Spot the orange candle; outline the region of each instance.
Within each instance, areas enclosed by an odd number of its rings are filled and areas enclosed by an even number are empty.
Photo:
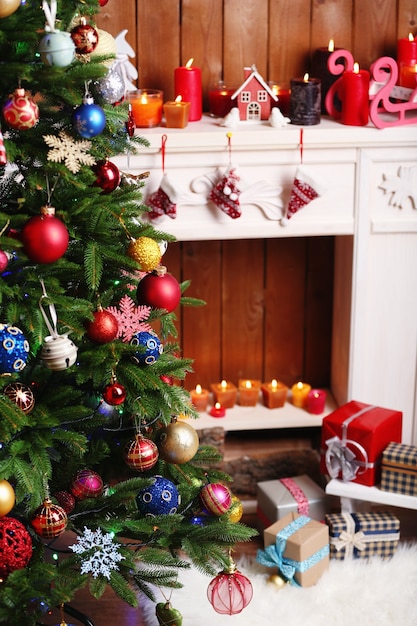
[[[288,388],[285,384],[274,379],[269,383],[263,383],[261,387],[263,399],[264,406],[271,409],[275,408],[279,408],[284,406],[287,396]]]
[[[247,379],[248,380],[243,379],[238,381],[239,395],[239,404],[242,406],[254,406],[258,403],[260,388],[260,381]]]
[[[193,404],[197,411],[202,412],[206,410],[208,402],[209,396],[209,392],[207,389],[203,389],[200,384],[196,384],[195,390],[190,391],[190,396]]]
[[[163,107],[166,123],[166,127],[173,128],[183,128],[187,126],[189,117],[190,106],[190,102],[183,102],[180,95],[173,101],[169,101],[164,104]]]
[[[293,405],[300,408],[304,408],[306,405],[308,393],[312,390],[310,385],[302,382],[297,382],[299,383],[294,384],[291,389],[292,393],[292,401]]]
[[[231,408],[235,405],[237,394],[237,387],[232,383],[223,379],[220,383],[211,384],[211,389],[213,393],[214,403],[218,402],[225,408]]]
[[[158,126],[162,120],[163,92],[158,90],[150,89],[141,89],[133,91],[127,93],[127,98],[131,106],[132,115],[137,128],[148,128]]]

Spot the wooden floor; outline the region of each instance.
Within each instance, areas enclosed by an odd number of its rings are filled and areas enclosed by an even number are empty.
[[[73,616],[65,615],[65,622],[69,625],[80,626],[84,624],[88,626],[145,626],[140,608],[133,608],[124,603],[115,596],[111,589],[107,589],[102,598],[98,601],[91,597],[88,591],[82,590],[75,598],[72,606],[87,616],[90,621],[83,622],[74,618]],[[417,541],[417,512],[389,507],[380,507],[375,510],[390,510],[400,519],[401,535],[401,541],[405,543]],[[262,540],[260,536],[248,543],[239,544],[234,555],[236,561],[241,555],[254,556],[257,550],[262,547]],[[62,622],[58,611],[43,619],[43,624],[56,626]],[[254,516],[246,516],[242,522],[252,526],[256,526],[256,520]],[[211,581],[208,577],[207,584]]]

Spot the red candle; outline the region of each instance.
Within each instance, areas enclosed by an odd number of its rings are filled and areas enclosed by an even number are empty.
[[[270,80],[269,85],[273,93],[277,96],[278,100],[276,101],[272,101],[272,107],[278,107],[283,115],[288,117],[290,110],[290,96],[291,92],[288,84],[275,83]]]
[[[209,89],[209,111],[211,116],[222,118],[228,114],[234,105],[234,104],[231,98],[236,89],[229,88],[221,81]]]
[[[353,71],[344,71],[342,78],[342,102],[341,121],[343,124],[355,126],[363,126],[367,125],[369,118],[369,91],[370,75],[367,70],[359,70],[359,66],[355,62]]]
[[[189,117],[189,121],[197,121],[201,119],[202,115],[202,85],[201,68],[192,66],[193,59],[190,59],[185,66],[182,66],[175,69],[174,74],[174,80],[175,96],[181,96],[183,101],[190,103]]]
[[[307,409],[309,413],[316,414],[320,414],[324,412],[325,408],[326,399],[326,395],[327,395],[325,391],[320,389],[313,389],[308,393],[307,400]]]
[[[217,418],[225,417],[226,412],[224,407],[218,402],[211,408],[210,412],[210,416]]]
[[[410,32],[408,38],[399,39],[397,43],[397,61],[399,73],[398,82],[399,85],[414,89],[416,85],[417,47],[417,41]]]

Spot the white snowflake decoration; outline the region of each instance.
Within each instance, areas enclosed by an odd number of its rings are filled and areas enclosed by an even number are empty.
[[[144,322],[149,316],[152,308],[144,305],[136,306],[135,302],[126,294],[119,302],[119,308],[112,306],[107,308],[106,310],[113,314],[117,320],[118,324],[118,332],[117,337],[122,338],[122,341],[128,343],[136,333],[144,331],[151,331],[152,329],[150,325]]]
[[[404,208],[406,201],[409,198],[415,210],[417,207],[417,167],[404,167],[400,166],[398,170],[398,174],[394,176],[384,174],[384,182],[379,187],[384,190],[384,192],[391,195],[389,202],[390,205],[401,209]]]
[[[103,534],[99,527],[95,532],[85,527],[83,535],[77,537],[77,543],[68,547],[74,552],[79,555],[87,555],[82,563],[81,574],[87,573],[91,573],[94,579],[101,575],[109,580],[111,575],[111,570],[119,570],[117,563],[125,558],[119,553],[117,544],[114,543],[112,534],[108,533]]]
[[[58,136],[52,135],[44,135],[43,138],[46,144],[51,148],[47,155],[47,160],[54,162],[59,162],[63,161],[65,165],[71,172],[75,174],[81,169],[81,165],[86,165],[91,166],[95,164],[96,160],[88,151],[91,147],[91,142],[87,140],[76,141],[63,131],[60,131]]]

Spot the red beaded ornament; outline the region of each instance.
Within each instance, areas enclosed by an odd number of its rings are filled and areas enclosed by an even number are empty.
[[[30,535],[24,525],[14,518],[5,516],[0,519],[0,578],[4,580],[11,572],[22,569],[28,564],[32,555],[32,541]]]
[[[229,509],[232,503],[232,496],[228,487],[220,483],[210,483],[203,487],[200,492],[200,499],[204,508],[211,514],[219,516],[225,514]]]
[[[118,333],[118,324],[117,320],[113,314],[106,310],[100,309],[94,312],[94,320],[86,324],[86,334],[89,340],[95,343],[101,344],[108,343],[114,340]]]
[[[253,588],[249,579],[238,571],[234,562],[232,560],[229,568],[219,573],[211,582],[208,587],[207,593],[208,599],[217,613],[221,614],[234,615],[240,613],[251,601],[253,594]]]
[[[55,504],[48,498],[46,498],[41,506],[36,509],[32,518],[31,524],[35,531],[40,537],[47,538],[53,538],[59,536],[65,531],[67,524],[67,515],[64,509],[60,506]]]
[[[100,496],[103,491],[103,481],[99,474],[92,470],[88,469],[81,469],[75,476],[71,484],[70,489],[73,496],[78,500],[82,500],[88,498],[95,498]]]
[[[146,438],[141,434],[137,434],[134,440],[127,443],[124,453],[124,459],[127,465],[131,468],[138,471],[146,471],[154,467],[158,460],[159,454],[156,444],[151,440]]]

